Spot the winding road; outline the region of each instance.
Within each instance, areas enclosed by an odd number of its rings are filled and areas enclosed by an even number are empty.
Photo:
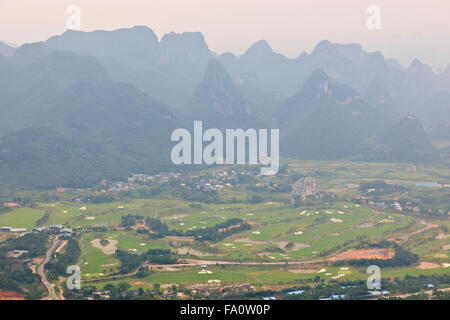
[[[47,250],[45,258],[43,262],[38,266],[37,271],[37,272],[41,278],[41,280],[45,287],[47,288],[48,292],[48,296],[42,299],[45,300],[59,300],[59,298],[56,294],[53,286],[48,280],[45,273],[45,264],[47,264],[52,258],[52,256],[54,252],[60,243],[60,241],[57,237],[53,242],[49,249]]]

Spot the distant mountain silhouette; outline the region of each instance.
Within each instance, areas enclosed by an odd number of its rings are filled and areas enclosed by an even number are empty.
[[[387,159],[393,161],[406,161],[410,159],[417,161],[423,161],[437,159],[437,154],[436,149],[429,138],[426,135],[422,125],[416,117],[412,115],[407,115],[401,119],[391,128],[382,134],[385,144]]]
[[[346,86],[333,82],[322,70],[315,70],[300,91],[280,107],[279,127],[283,129],[281,144],[282,151],[286,154],[308,159],[340,159],[394,161],[420,161],[431,160],[436,155],[436,151],[428,138],[419,121],[413,116],[408,116],[396,123],[392,122],[379,111],[364,101],[356,91]]]
[[[209,60],[215,57],[225,68],[240,92],[258,111],[257,116],[264,116],[282,101],[294,95],[303,85],[314,70],[320,69],[327,73],[332,80],[345,85],[361,93],[362,98],[394,120],[409,112],[420,116],[425,104],[442,91],[450,92],[450,70],[439,74],[434,73],[431,68],[417,60],[413,61],[408,68],[404,68],[395,59],[387,59],[379,52],[367,52],[358,44],[339,44],[324,40],[319,42],[310,54],[304,52],[295,59],[291,59],[273,51],[269,44],[264,40],[257,41],[242,55],[236,56],[228,52],[218,56],[209,49],[202,34],[197,32],[177,34],[172,32],[163,36],[159,42],[152,30],[142,26],[110,31],[99,31],[89,32],[67,31],[63,35],[50,38],[46,43],[50,47],[94,56],[106,69],[113,79],[131,83],[162,102],[181,110],[190,99],[200,82]]]
[[[52,37],[46,41],[47,46],[61,50],[66,50],[81,54],[94,56],[103,65],[114,80],[129,82],[157,99],[170,105],[177,106],[183,105],[190,97],[196,86],[199,82],[208,62],[213,56],[206,44],[203,35],[199,33],[184,33],[180,34],[172,33],[163,36],[160,43],[152,30],[143,26],[137,26],[132,28],[109,31],[96,31],[92,32],[68,31],[59,36]]]
[[[230,126],[239,127],[247,123],[250,117],[250,107],[248,102],[243,98],[223,66],[217,60],[213,59],[209,62],[202,81],[197,88],[192,98],[188,103],[185,109],[192,120],[202,120],[208,125],[218,127],[223,127]]]
[[[94,183],[103,177],[123,177],[135,170],[151,170],[169,163],[169,147],[166,140],[174,126],[173,117],[166,107],[132,85],[112,81],[103,67],[98,64],[94,58],[87,56],[79,56],[69,52],[55,51],[40,43],[18,48],[15,54],[10,58],[0,62],[0,153],[2,160],[0,167],[0,176],[12,185],[33,187],[84,186]]]
[[[406,68],[393,59],[386,59],[381,52],[367,52],[358,44],[338,44],[325,40],[318,43],[311,53],[304,52],[293,60],[275,52],[265,40],[256,41],[243,55],[236,56],[229,52],[218,55],[210,50],[202,34],[197,32],[168,33],[159,40],[152,30],[143,25],[119,30],[85,32],[69,31],[40,43],[26,44],[16,49],[0,44],[0,180],[17,187],[89,186],[103,178],[123,178],[133,172],[158,171],[173,167],[170,161],[170,132],[177,127],[191,126],[193,120],[203,120],[206,127],[227,128],[280,128],[281,155],[300,159],[402,161],[438,161],[438,152],[431,142],[429,136],[435,139],[449,139],[450,68],[438,74],[417,59]]]
[[[351,88],[331,81],[327,74],[321,70],[315,70],[299,92],[289,99],[280,107],[279,120],[279,126],[282,130],[281,150],[286,153],[308,159],[330,159],[363,157],[371,150],[366,141],[383,129],[383,124],[388,121],[384,117],[362,100],[359,94]]]
[[[0,42],[0,55],[6,56],[10,56],[14,53],[15,49],[15,48],[1,41]]]

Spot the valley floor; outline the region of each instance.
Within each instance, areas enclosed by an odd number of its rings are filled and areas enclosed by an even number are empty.
[[[156,196],[150,198],[130,197],[103,203],[69,199],[82,198],[83,193],[96,196],[96,190],[81,191],[67,190],[59,193],[59,200],[47,202],[36,201],[32,207],[19,207],[0,215],[0,226],[33,229],[45,217],[45,226],[60,224],[72,227],[81,250],[77,263],[81,270],[82,288],[95,286],[96,294],[88,293],[89,298],[107,297],[112,288],[124,287],[132,295],[122,294],[121,298],[136,294],[164,298],[198,298],[243,295],[270,290],[276,292],[295,287],[315,288],[319,285],[332,286],[336,284],[364,287],[368,277],[366,264],[356,261],[391,261],[399,248],[418,257],[411,263],[381,266],[382,283],[389,288],[390,296],[403,297],[405,289],[392,287],[392,282],[410,277],[427,277],[422,286],[429,285],[430,278],[450,275],[450,239],[448,214],[442,214],[442,208],[450,208],[450,188],[420,186],[420,182],[437,182],[450,175],[450,170],[406,164],[391,164],[320,162],[291,162],[288,171],[274,178],[254,178],[222,188],[217,201],[210,203],[180,196],[179,185],[193,183],[189,180],[171,184]],[[295,207],[289,203],[290,191],[275,189],[277,185],[292,185],[298,175],[306,171],[317,178],[320,189],[335,195],[334,200],[308,203]],[[136,257],[156,249],[167,250],[179,263],[155,263],[145,259],[124,273],[121,259],[114,253],[121,251]],[[400,190],[387,193],[361,190],[360,185],[376,180],[382,180]],[[204,230],[210,230],[229,221],[240,221],[237,226],[228,226],[216,231],[214,240],[203,240],[194,235]],[[154,227],[147,225],[149,216],[164,225],[173,233],[156,235]],[[50,278],[57,291],[63,290],[66,297],[74,298],[63,284],[61,276]],[[205,178],[218,177],[224,169],[204,171]],[[433,288],[445,290],[448,284],[434,281]],[[124,226],[124,217],[136,217],[137,222]],[[408,210],[407,207],[426,207],[430,202],[429,211]],[[402,211],[388,203],[404,203]],[[232,230],[244,224],[250,227],[236,232]],[[438,203],[426,199],[441,198]],[[0,236],[5,240],[10,234],[4,233]],[[382,207],[369,203],[385,203]],[[259,196],[258,201],[251,201],[255,195]]]

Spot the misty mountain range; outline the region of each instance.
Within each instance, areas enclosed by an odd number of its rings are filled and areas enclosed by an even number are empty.
[[[118,179],[132,173],[166,169],[170,167],[170,133],[175,127],[192,125],[192,120],[203,120],[207,126],[221,128],[280,128],[281,155],[304,159],[336,159],[386,161],[439,161],[449,153],[435,148],[430,139],[450,139],[450,67],[438,74],[416,59],[406,68],[393,59],[385,59],[380,52],[368,53],[357,44],[337,44],[322,40],[310,54],[303,53],[293,60],[274,52],[264,40],[256,42],[241,56],[226,53],[218,55],[209,49],[201,33],[166,34],[159,40],[150,28],[139,26],[128,29],[89,32],[69,31],[40,43],[26,44],[16,49],[0,42],[0,178],[10,186],[25,187],[88,186],[103,178]]]

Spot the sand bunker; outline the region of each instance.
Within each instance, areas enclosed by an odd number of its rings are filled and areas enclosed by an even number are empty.
[[[420,269],[431,269],[440,268],[441,266],[440,264],[429,262],[422,262],[415,268]]]
[[[332,279],[338,279],[346,275],[347,274],[338,274],[337,276],[333,276]]]
[[[208,283],[220,283],[223,281],[219,280],[208,280]]]
[[[358,228],[371,228],[375,225],[373,223],[369,222],[365,223],[364,223],[358,226]]]
[[[104,247],[101,243],[101,239],[95,239],[90,242],[92,246],[101,250],[102,250],[103,253],[107,255],[112,255],[116,252],[117,248],[118,241],[113,239],[108,239],[108,244],[105,246]]]
[[[197,273],[199,274],[211,274],[214,272],[207,270],[201,270],[201,271]]]
[[[315,273],[318,271],[315,269],[289,269],[288,272],[292,273],[301,274],[305,273],[308,274]]]
[[[173,215],[166,217],[165,216],[165,220],[174,220],[182,218],[187,216],[187,214],[175,214],[177,215]]]
[[[292,251],[300,250],[300,249],[304,248],[309,247],[309,245],[304,243],[293,243],[293,244],[290,248],[286,248],[288,242],[273,242],[276,244],[282,249],[288,249]]]
[[[235,242],[239,242],[255,244],[264,244],[267,242],[261,241],[257,241],[249,239],[251,238],[245,237],[247,238],[240,238],[235,240]]]

